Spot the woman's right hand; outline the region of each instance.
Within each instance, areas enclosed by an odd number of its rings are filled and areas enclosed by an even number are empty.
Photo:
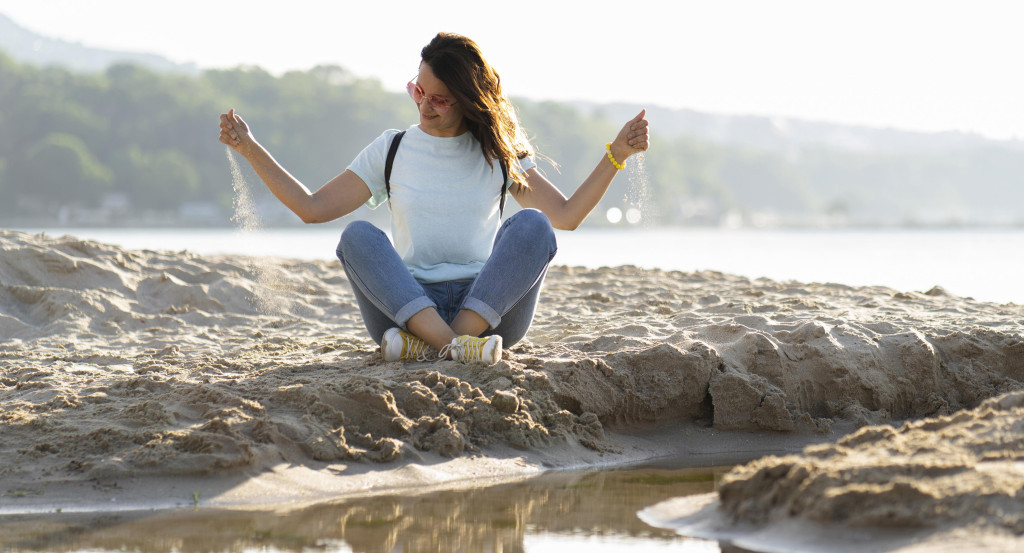
[[[255,142],[248,126],[240,116],[234,113],[234,109],[230,109],[228,113],[220,115],[220,133],[219,140],[232,148],[241,155],[245,156],[246,152]]]

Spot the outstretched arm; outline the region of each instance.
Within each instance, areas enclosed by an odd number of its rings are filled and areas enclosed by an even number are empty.
[[[275,196],[306,223],[316,223],[334,220],[351,212],[371,198],[370,190],[359,176],[347,170],[328,182],[315,193],[311,193],[304,185],[284,169],[254,137],[245,121],[232,110],[220,116],[220,133],[219,140],[247,159],[257,174]]]
[[[592,172],[568,199],[534,167],[526,173],[527,187],[516,186],[511,189],[513,195],[521,206],[540,210],[546,214],[554,227],[563,230],[574,230],[582,223],[603,197],[618,170],[606,154],[604,155]],[[649,147],[649,124],[645,117],[646,112],[643,110],[624,126],[611,144],[610,150],[617,163],[623,165],[628,157],[636,153],[646,151]]]

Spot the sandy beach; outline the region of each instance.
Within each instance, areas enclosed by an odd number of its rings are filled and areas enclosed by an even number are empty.
[[[801,527],[912,532],[877,546],[884,552],[954,534],[973,544],[1024,547],[1024,468],[1024,394],[1024,306],[984,303],[950,295],[939,286],[923,291],[751,279],[713,272],[685,273],[621,267],[594,269],[558,266],[551,268],[533,329],[494,366],[448,362],[386,363],[364,329],[340,263],[124,249],[79,239],[0,230],[0,514],[193,504],[199,489],[203,505],[230,507],[313,502],[338,495],[371,494],[386,489],[467,486],[519,478],[548,469],[607,465],[671,455],[697,466],[736,463],[771,455],[732,470],[717,493],[644,510],[648,522],[715,538],[768,540],[764,529]]]

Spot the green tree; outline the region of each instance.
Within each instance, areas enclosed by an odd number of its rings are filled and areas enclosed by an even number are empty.
[[[95,204],[102,194],[110,190],[113,182],[113,173],[92,154],[82,140],[72,135],[60,133],[52,133],[28,148],[23,158],[17,158],[10,163],[9,177],[14,192],[28,205],[55,211],[59,206],[73,203],[90,206]]]
[[[127,193],[132,205],[143,208],[162,209],[174,208],[183,201],[195,199],[200,188],[200,176],[191,159],[187,156],[175,150],[144,151],[133,145],[119,152],[114,156],[115,186],[117,190]]]

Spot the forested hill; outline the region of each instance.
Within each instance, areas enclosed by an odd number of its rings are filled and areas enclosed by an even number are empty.
[[[194,74],[162,73],[136,65],[114,65],[102,71],[84,72],[22,64],[0,54],[0,194],[0,226],[35,226],[51,224],[229,224],[232,189],[223,145],[217,141],[217,116],[233,106],[245,117],[262,143],[298,178],[314,189],[343,170],[356,154],[386,128],[404,128],[417,120],[414,105],[403,92],[386,91],[376,80],[360,78],[339,67],[321,67],[274,76],[256,67],[205,71]],[[588,225],[608,224],[602,214],[610,207],[627,208],[640,197],[648,220],[660,224],[718,225],[724,222],[764,225],[875,224],[1024,224],[1024,152],[1017,142],[1001,143],[966,137],[929,148],[894,148],[865,138],[864,130],[846,129],[867,147],[849,148],[834,140],[786,139],[786,147],[709,133],[680,123],[686,113],[652,108],[653,149],[645,156],[646,195],[630,189],[629,175],[621,175]],[[537,149],[560,165],[560,172],[541,163],[551,180],[568,194],[587,176],[624,119],[625,106],[585,106],[514,99]],[[267,209],[267,222],[295,223],[296,217]]]
[[[200,69],[194,64],[178,64],[158,55],[148,53],[117,51],[90,47],[80,44],[43,36],[22,27],[5,15],[0,12],[0,50],[5,51],[16,61],[35,65],[61,65],[78,71],[102,71],[114,63],[133,63],[164,72],[170,71],[196,75]]]
[[[787,118],[746,115],[715,114],[686,109],[664,109],[656,107],[649,109],[649,115],[657,118],[663,131],[673,134],[686,134],[717,143],[736,145],[777,152],[789,152],[810,147],[862,153],[936,153],[984,147],[996,144],[1006,148],[1024,150],[1024,141],[992,141],[979,135],[954,131],[932,133],[914,132],[889,128],[875,128]],[[635,104],[598,104],[577,102],[576,105],[588,111],[599,110],[614,118],[625,117],[639,109]]]

